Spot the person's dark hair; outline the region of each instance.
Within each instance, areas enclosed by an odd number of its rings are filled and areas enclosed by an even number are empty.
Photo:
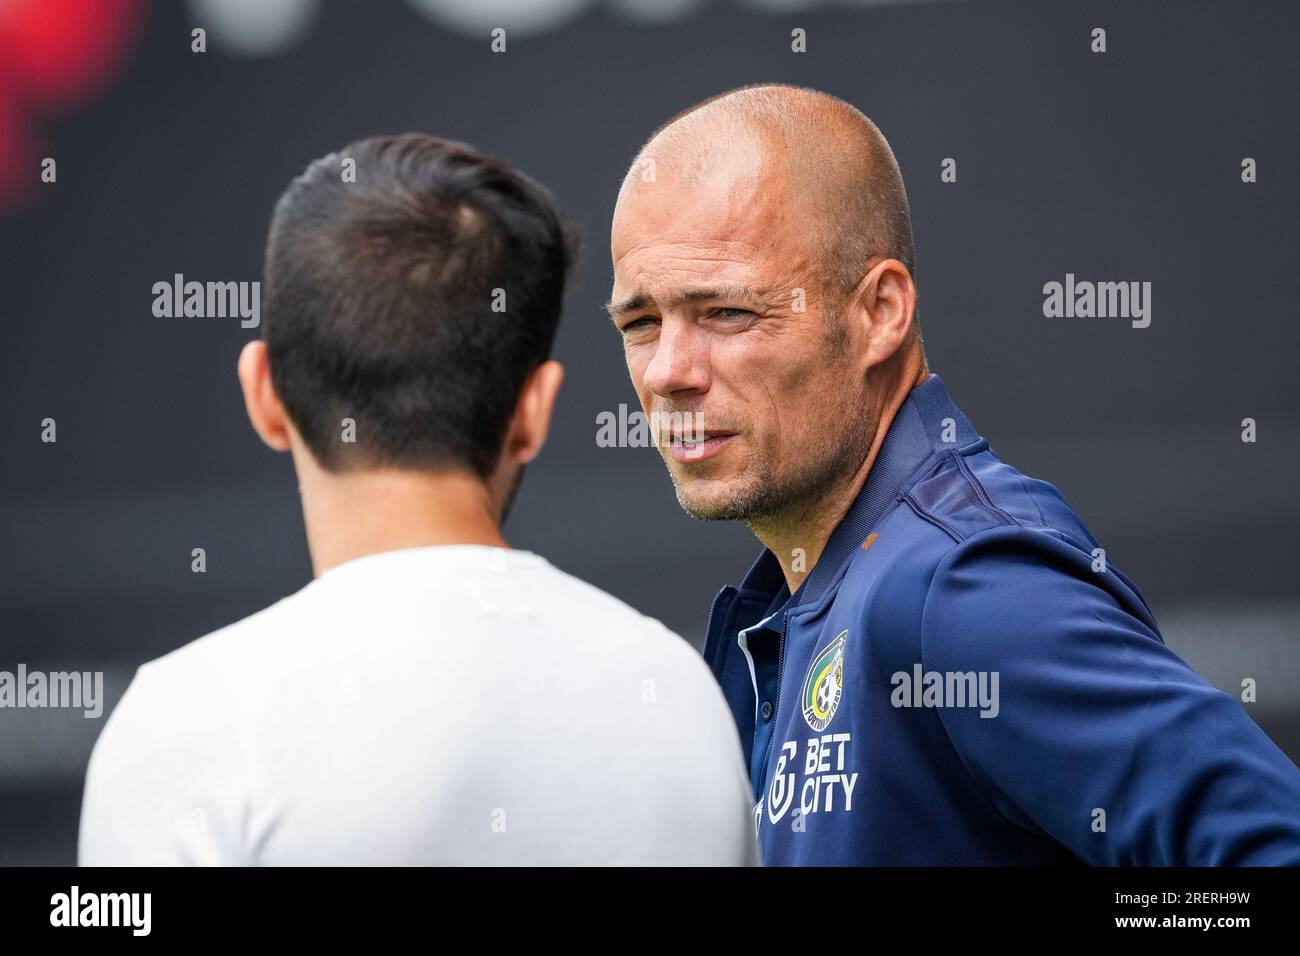
[[[523,382],[550,355],[560,317],[565,281],[576,250],[575,235],[545,188],[501,161],[482,155],[468,145],[418,133],[362,139],[312,163],[285,191],[274,210],[266,251],[263,323],[274,389],[319,465],[333,472],[374,465],[434,470],[467,468],[484,478],[495,469]],[[343,442],[344,418],[355,421],[354,443]]]

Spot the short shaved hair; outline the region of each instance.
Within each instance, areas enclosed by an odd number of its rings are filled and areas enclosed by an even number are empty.
[[[875,261],[888,258],[900,260],[914,278],[916,274],[915,251],[908,200],[900,169],[886,138],[869,118],[852,105],[832,95],[802,87],[780,84],[757,84],[726,91],[681,111],[655,130],[638,153],[637,160],[648,154],[675,162],[689,178],[692,170],[708,162],[712,147],[706,134],[728,126],[754,132],[815,199],[815,212],[829,228],[821,234],[819,254],[828,284],[842,293],[853,289]]]

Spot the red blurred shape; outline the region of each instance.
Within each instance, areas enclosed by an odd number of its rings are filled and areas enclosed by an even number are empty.
[[[0,207],[10,204],[27,188],[37,183],[40,171],[32,132],[38,116],[73,110],[90,102],[122,65],[140,21],[141,0],[0,0]]]

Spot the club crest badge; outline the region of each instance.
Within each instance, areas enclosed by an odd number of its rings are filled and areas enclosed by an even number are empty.
[[[818,733],[824,730],[834,717],[841,699],[843,684],[843,660],[848,631],[844,630],[833,641],[816,656],[810,665],[803,685],[802,700],[803,715],[809,727]]]

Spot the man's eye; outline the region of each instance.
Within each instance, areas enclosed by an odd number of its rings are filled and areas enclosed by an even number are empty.
[[[655,321],[653,317],[645,316],[633,320],[622,327],[620,331],[625,334],[650,325]]]
[[[751,317],[755,314],[749,310],[738,308],[720,308],[714,311],[714,315],[725,318],[746,318]]]

